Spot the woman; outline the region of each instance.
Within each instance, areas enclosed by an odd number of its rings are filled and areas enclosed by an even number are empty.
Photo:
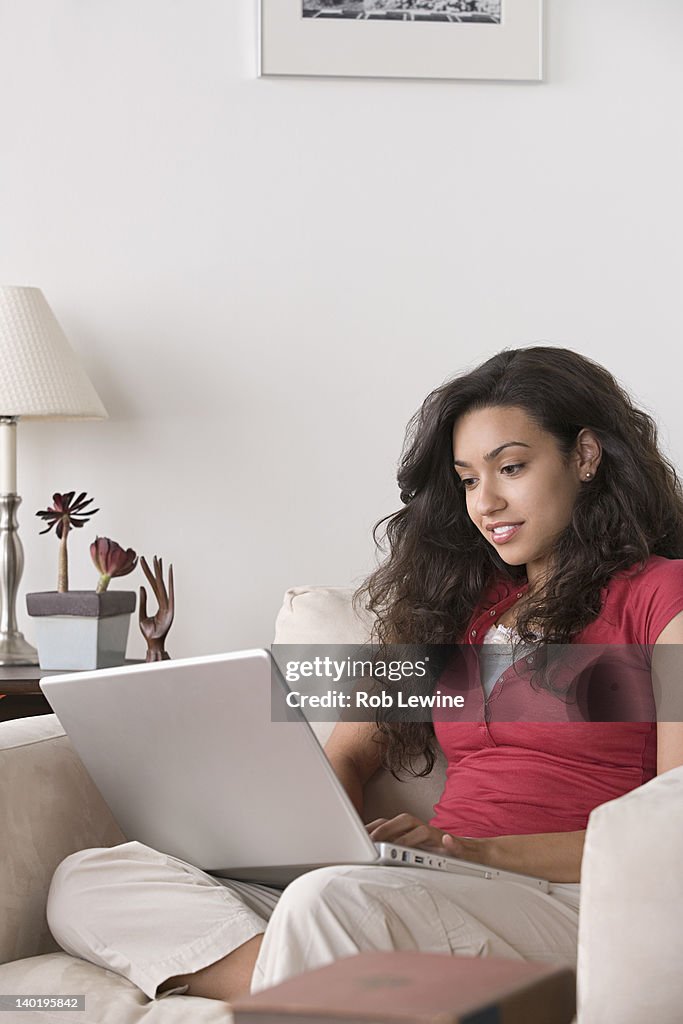
[[[437,740],[448,758],[447,781],[431,823],[404,814],[368,825],[372,839],[439,848],[459,857],[549,879],[554,883],[548,895],[524,886],[410,868],[341,866],[311,871],[284,891],[211,878],[196,869],[135,843],[74,854],[58,867],[51,890],[47,920],[63,948],[129,977],[150,996],[177,991],[227,1000],[362,949],[414,949],[573,963],[575,958],[581,858],[587,818],[592,808],[683,762],[683,725],[672,721],[548,722],[543,709],[558,696],[524,678],[507,643],[503,663],[482,661],[481,715],[474,722],[338,723],[325,750],[356,807],[362,812],[363,786],[382,764],[396,773],[424,757],[423,775],[432,768]],[[655,423],[638,409],[605,369],[567,349],[537,347],[503,352],[430,394],[413,422],[398,477],[404,507],[388,520],[389,556],[360,592],[376,615],[378,642],[490,645],[500,635],[542,655],[550,644],[637,644],[652,653],[654,669],[663,644],[683,643],[683,497],[674,470],[658,450]],[[528,705],[524,720],[512,721],[496,713],[514,686]]]

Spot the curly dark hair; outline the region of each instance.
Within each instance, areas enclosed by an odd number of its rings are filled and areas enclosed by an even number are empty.
[[[449,645],[460,643],[475,608],[494,579],[524,580],[525,566],[508,566],[468,517],[464,493],[453,468],[452,435],[454,424],[464,413],[489,407],[518,407],[538,425],[554,437],[562,454],[568,459],[581,428],[590,428],[602,444],[602,459],[596,477],[578,493],[571,520],[557,540],[552,563],[543,587],[529,598],[516,624],[521,641],[540,645],[567,643],[600,614],[602,589],[614,574],[631,567],[638,571],[651,555],[683,558],[683,493],[674,467],[659,450],[654,418],[638,408],[610,372],[590,359],[566,348],[536,346],[499,352],[483,364],[433,390],[408,425],[397,477],[403,508],[377,522],[372,534],[380,550],[389,549],[387,558],[356,592],[353,602],[366,606],[376,617],[372,640],[382,648],[390,644],[438,644],[446,657]],[[383,740],[383,765],[393,773],[429,774],[435,762],[435,738],[432,723],[391,723],[378,712],[377,721]]]

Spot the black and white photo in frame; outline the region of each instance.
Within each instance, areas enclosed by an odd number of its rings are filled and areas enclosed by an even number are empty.
[[[304,17],[366,19],[364,20],[438,21],[456,23],[470,23],[499,24],[501,20],[501,0],[302,0],[302,12]]]
[[[259,73],[263,76],[354,77],[542,81],[543,0],[260,0]]]

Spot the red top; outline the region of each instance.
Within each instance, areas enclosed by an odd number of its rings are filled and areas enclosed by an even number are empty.
[[[461,654],[459,664],[441,675],[438,689],[465,695],[464,711],[434,711],[435,735],[448,760],[445,786],[430,824],[456,835],[479,837],[498,835],[585,830],[590,810],[643,784],[656,775],[656,728],[649,676],[647,688],[641,687],[634,707],[641,709],[643,721],[635,721],[632,710],[627,721],[586,721],[583,715],[546,690],[534,689],[518,666],[506,670],[485,702],[477,667],[472,685],[471,663],[463,674]],[[636,568],[616,575],[603,590],[600,616],[573,639],[573,643],[583,645],[632,645],[631,650],[651,647],[670,620],[683,608],[683,561],[652,556],[641,573]],[[468,626],[466,644],[481,645],[488,630],[528,587],[501,579],[477,608]]]

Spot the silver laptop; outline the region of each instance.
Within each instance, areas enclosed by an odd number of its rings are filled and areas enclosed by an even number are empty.
[[[282,886],[312,868],[335,864],[382,863],[448,871],[488,879],[507,879],[549,892],[547,881],[399,845],[373,842],[333,770],[311,728],[299,711],[286,707],[287,685],[267,649],[46,677],[40,686],[126,837],[201,867],[212,874]]]

